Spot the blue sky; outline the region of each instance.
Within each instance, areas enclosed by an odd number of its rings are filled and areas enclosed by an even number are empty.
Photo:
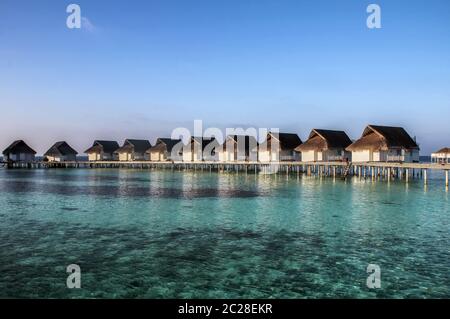
[[[394,125],[403,126],[418,140],[425,154],[450,143],[450,1],[362,1],[358,0],[332,1],[237,0],[63,1],[20,1],[1,0],[0,8],[0,149],[5,147],[14,139],[23,138],[41,154],[56,140],[66,140],[82,153],[95,139],[147,138],[153,142],[158,136],[169,136],[173,128],[180,126],[192,127],[193,119],[202,119],[205,127],[276,127],[283,131],[296,132],[305,140],[312,128],[344,129],[353,138],[358,138],[366,124]],[[79,4],[87,25],[79,30],[66,28],[66,6],[71,3]],[[366,27],[366,8],[371,2],[381,5],[382,29],[371,30]]]

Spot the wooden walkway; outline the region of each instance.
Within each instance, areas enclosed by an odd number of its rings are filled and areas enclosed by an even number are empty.
[[[48,162],[14,163],[7,165],[11,168],[97,168],[159,169],[205,171],[247,173],[276,174],[299,174],[338,177],[357,176],[361,178],[370,178],[373,180],[389,180],[399,179],[407,182],[411,179],[422,178],[426,185],[428,182],[428,171],[440,171],[444,173],[445,177],[445,185],[448,189],[449,183],[449,178],[450,164],[424,163],[365,162],[293,162],[194,162],[168,162],[134,161],[127,162],[115,161],[98,161],[94,162],[82,161],[75,162]]]

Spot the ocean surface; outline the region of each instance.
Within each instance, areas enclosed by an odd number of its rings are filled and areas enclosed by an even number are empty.
[[[330,178],[224,173],[105,169],[101,170],[12,170],[0,169],[0,297],[51,298],[450,298],[450,216],[449,193],[445,190],[443,173],[433,174],[427,187],[419,180],[413,180],[407,185],[401,181],[383,182],[355,178],[346,181]],[[77,263],[81,269],[81,289],[68,289],[66,266]],[[368,264],[380,265],[381,273],[381,289],[371,289],[366,286]]]

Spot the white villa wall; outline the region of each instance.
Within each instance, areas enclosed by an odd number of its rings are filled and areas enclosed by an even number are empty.
[[[198,152],[193,152],[189,150],[187,151],[183,151],[183,156],[182,154],[183,162],[201,162],[202,160],[202,155],[200,151]]]
[[[450,163],[450,154],[444,153],[432,153],[431,156],[432,162],[443,163]]]
[[[150,155],[150,160],[153,161],[164,161],[164,154],[161,152],[151,152]]]
[[[323,161],[324,159],[323,152],[321,151],[317,152],[316,153],[316,161]]]
[[[270,152],[267,150],[263,151],[259,151],[258,153],[259,161],[262,162],[269,162],[271,160],[270,157]]]
[[[131,161],[132,159],[131,153],[119,153],[119,161]]]
[[[352,154],[352,162],[367,162],[371,161],[371,154],[370,150],[365,150],[361,151],[353,151]]]
[[[387,159],[387,153],[384,151],[377,151],[372,153],[372,161],[377,162],[385,162]]]
[[[91,161],[106,161],[117,160],[119,156],[115,155],[111,155],[110,153],[89,153],[88,156],[88,160]]]
[[[55,156],[57,157],[51,156],[47,156],[48,161],[51,162],[63,162],[70,161],[68,162],[75,161],[76,161],[76,155],[72,154],[64,156]]]
[[[96,161],[100,160],[101,156],[101,154],[97,153],[89,153],[88,156],[88,160],[91,161]]]
[[[351,159],[351,152],[344,152],[343,150],[335,149],[331,149],[333,150],[320,151],[318,152],[313,150],[309,151],[301,152],[301,161],[306,162],[322,161],[326,162],[331,161],[341,161],[347,157],[350,161]]]
[[[419,162],[419,150],[413,150],[412,152],[403,150],[395,149],[390,149],[387,151],[376,151],[371,154],[371,150],[357,151],[352,152],[352,156],[351,161],[354,162],[372,162],[370,161],[377,162]]]
[[[186,150],[186,148],[183,149],[182,160],[184,162],[192,162],[193,160],[193,154],[190,150]]]
[[[227,157],[227,152],[223,150],[219,151],[219,161],[221,162],[225,162]]]
[[[316,152],[313,150],[309,151],[302,151],[301,154],[301,158],[303,162],[312,162],[316,161]]]
[[[194,152],[192,155],[192,157],[194,162],[202,162],[203,160],[203,155],[201,151],[199,150],[198,152]]]

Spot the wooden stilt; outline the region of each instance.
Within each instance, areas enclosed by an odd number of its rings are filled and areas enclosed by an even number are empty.
[[[449,186],[449,172],[447,169],[445,172],[445,183],[447,189]]]

